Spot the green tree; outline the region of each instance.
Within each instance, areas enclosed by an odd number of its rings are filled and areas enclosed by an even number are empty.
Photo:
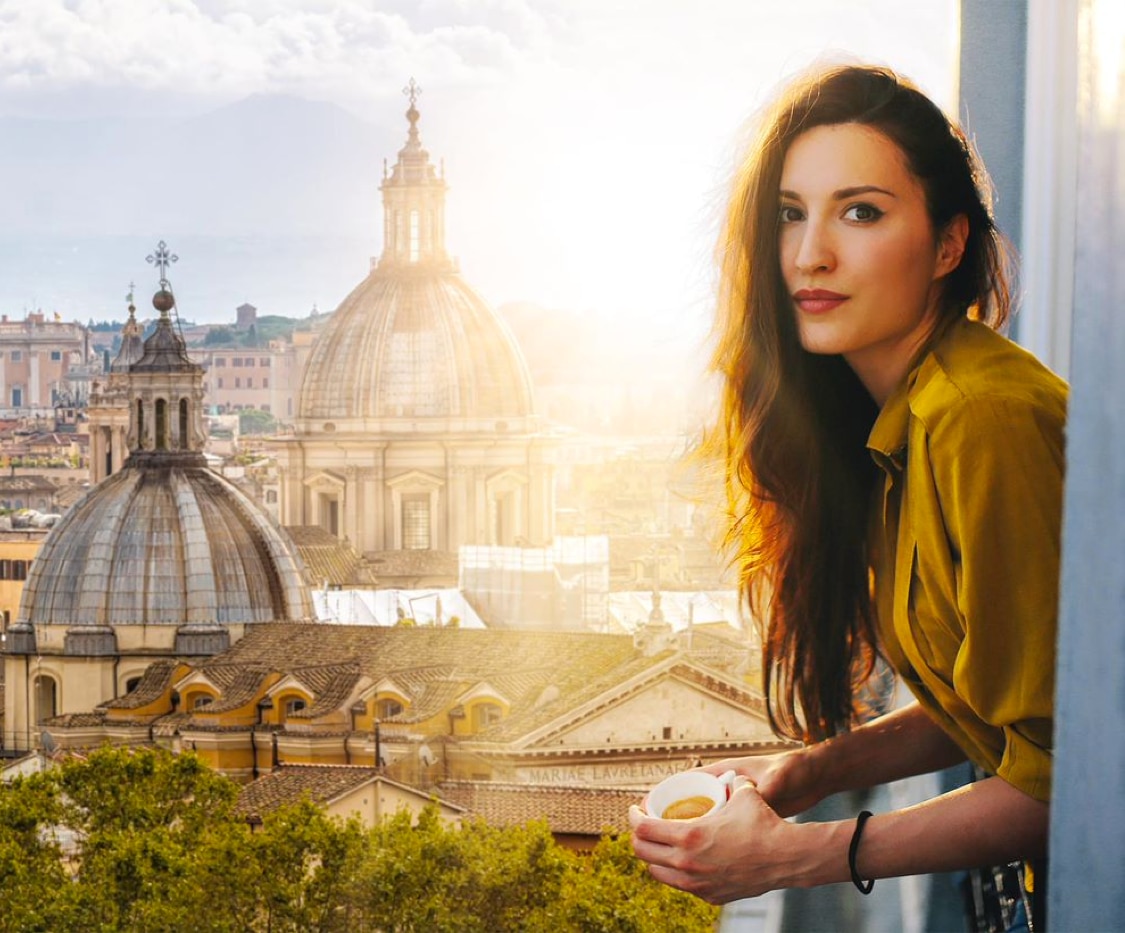
[[[216,326],[210,328],[202,341],[202,345],[207,347],[222,346],[234,346],[236,342],[236,337],[234,332],[231,328],[224,326]]]
[[[137,929],[166,928],[176,915],[183,886],[194,887],[191,879],[200,865],[199,853],[207,849],[214,837],[247,831],[232,814],[238,785],[210,770],[198,756],[188,753],[176,756],[153,749],[106,748],[91,754],[87,759],[71,758],[50,774],[64,801],[61,823],[77,834],[81,850],[72,895],[74,917],[92,929]]]
[[[365,853],[364,832],[357,819],[344,822],[330,818],[312,802],[307,800],[278,810],[266,817],[261,831],[254,835],[254,858],[257,874],[267,882],[262,885],[258,928],[272,931],[323,931],[346,931],[366,928],[355,923],[357,914],[352,903]]]
[[[0,932],[58,929],[62,914],[59,908],[58,892],[65,889],[67,881],[62,850],[56,833],[50,830],[59,823],[62,810],[56,786],[39,776],[17,779],[10,784],[0,784],[0,890],[3,901],[0,907]]]
[[[716,908],[656,883],[632,853],[627,837],[605,837],[588,857],[559,847],[544,821],[502,829],[475,818],[454,826],[444,821],[435,803],[416,816],[401,810],[368,832],[357,822],[332,819],[308,800],[274,811],[255,832],[233,811],[238,785],[213,772],[192,752],[176,756],[160,750],[105,748],[0,788],[0,931],[213,931],[217,933],[345,933],[349,931],[499,933],[504,931],[618,933],[708,930],[717,918]]]
[[[573,856],[555,843],[544,821],[504,830],[474,819],[459,827],[444,823],[435,804],[424,809],[413,828],[410,814],[402,811],[387,819],[368,836],[369,852],[361,867],[354,899],[364,928],[406,933],[412,931],[487,933],[551,928],[549,914],[558,897]]]
[[[633,853],[629,836],[608,834],[603,836],[587,860],[570,876],[559,906],[558,929],[588,933],[696,933],[714,928],[719,916],[719,909],[693,896],[666,886],[652,878],[644,865]]]
[[[277,427],[277,420],[271,413],[257,409],[248,408],[239,411],[239,429],[241,434],[264,434],[274,432]]]

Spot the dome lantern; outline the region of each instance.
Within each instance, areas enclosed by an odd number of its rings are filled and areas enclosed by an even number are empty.
[[[383,196],[384,218],[384,249],[378,266],[453,265],[445,249],[444,209],[447,186],[430,162],[428,152],[422,147],[417,126],[420,116],[416,106],[421,90],[412,77],[409,84],[403,91],[411,102],[406,114],[409,125],[407,142],[399,152],[396,163],[380,186]]]

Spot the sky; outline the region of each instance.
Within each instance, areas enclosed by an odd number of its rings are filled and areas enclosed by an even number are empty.
[[[399,0],[0,0],[0,115],[58,119],[198,114],[253,94],[281,93],[336,103],[365,120],[402,120],[404,86],[412,76],[421,87],[422,139],[435,160],[444,158],[449,184],[447,244],[469,280],[494,306],[517,300],[601,315],[628,327],[700,325],[707,320],[713,284],[712,248],[726,186],[753,113],[784,78],[818,61],[861,60],[890,65],[913,78],[946,108],[955,100],[957,0]]]

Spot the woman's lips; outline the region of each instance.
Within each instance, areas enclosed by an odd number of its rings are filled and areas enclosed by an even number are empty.
[[[802,289],[793,294],[793,299],[803,312],[814,314],[821,314],[832,310],[847,300],[849,296],[822,289]]]

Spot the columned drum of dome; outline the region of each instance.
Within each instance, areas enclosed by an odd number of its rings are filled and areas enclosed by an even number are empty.
[[[277,441],[283,525],[318,526],[344,540],[382,567],[384,585],[451,585],[450,559],[462,545],[543,545],[553,538],[554,476],[549,447],[535,414],[531,379],[520,349],[506,324],[461,276],[444,243],[446,180],[433,166],[418,134],[417,86],[410,81],[407,140],[382,182],[384,244],[380,259],[334,313],[312,349],[303,373],[293,434]]]

